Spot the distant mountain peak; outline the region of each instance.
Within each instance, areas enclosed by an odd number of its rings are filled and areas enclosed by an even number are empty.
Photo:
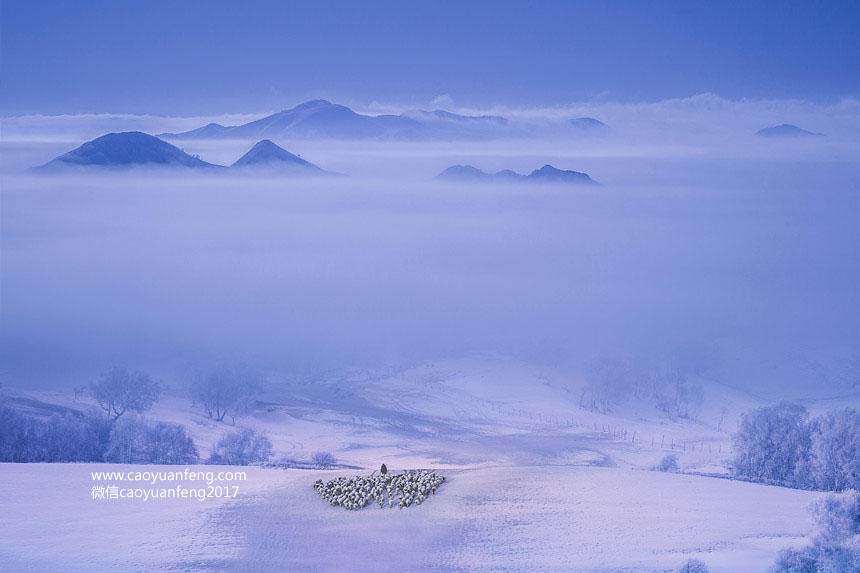
[[[205,162],[154,136],[138,131],[110,133],[85,143],[75,149],[52,160],[37,169],[48,170],[66,167],[113,167],[158,166],[202,168],[222,167]]]
[[[551,182],[576,183],[592,184],[596,183],[586,173],[569,170],[564,170],[558,169],[548,164],[532,172],[527,178]]]
[[[568,124],[583,131],[599,131],[607,128],[606,124],[599,120],[591,117],[581,117],[568,120]]]
[[[250,167],[254,166],[272,168],[280,168],[299,169],[305,171],[311,171],[324,172],[319,167],[284,149],[268,139],[263,139],[255,144],[252,148],[233,164],[231,167]]]
[[[257,140],[265,138],[327,138],[350,139],[423,139],[484,138],[502,133],[501,128],[507,124],[507,119],[499,116],[465,116],[442,110],[405,112],[399,115],[365,115],[357,113],[348,107],[322,99],[316,99],[241,125],[229,126],[211,124],[182,133],[163,133],[163,137],[174,140],[183,139],[219,139],[223,138]]]
[[[327,107],[335,105],[331,102],[327,100],[323,99],[316,99],[310,100],[297,105],[289,110],[284,111],[312,109],[322,107]]]
[[[810,132],[792,124],[784,124],[770,127],[759,130],[756,135],[764,137],[784,137],[786,138],[795,137],[821,136],[824,134]]]
[[[457,179],[461,180],[472,179],[483,179],[492,177],[492,175],[473,166],[469,165],[461,165],[457,164],[449,167],[442,171],[437,177],[439,179]]]

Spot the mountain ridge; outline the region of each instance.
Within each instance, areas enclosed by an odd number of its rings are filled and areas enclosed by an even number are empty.
[[[489,173],[470,165],[455,165],[447,168],[437,175],[435,179],[446,181],[499,182],[512,182],[521,183],[530,182],[599,185],[587,173],[568,170],[561,170],[547,164],[539,169],[535,169],[529,175],[523,175],[508,169],[493,173]]]
[[[320,99],[309,101],[244,124],[229,126],[212,123],[189,131],[176,133],[161,133],[160,137],[175,140],[220,138],[239,139],[255,139],[279,137],[319,137],[360,139],[389,138],[393,139],[482,137],[494,134],[509,123],[506,117],[492,115],[468,116],[441,110],[426,111],[420,110],[410,110],[400,114],[362,115],[345,106]]]

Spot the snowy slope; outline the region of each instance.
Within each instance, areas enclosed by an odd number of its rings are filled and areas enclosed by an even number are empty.
[[[781,547],[800,543],[811,527],[805,508],[813,493],[711,478],[607,468],[565,467],[530,468],[514,467],[443,470],[449,481],[423,505],[405,510],[368,508],[354,513],[328,506],[311,488],[312,481],[344,473],[251,468],[236,500],[91,500],[91,470],[114,470],[119,466],[94,464],[1,464],[4,487],[0,493],[0,513],[27,517],[0,521],[0,551],[6,570],[38,569],[89,570],[213,569],[369,570],[396,571],[432,568],[467,570],[672,570],[692,555],[704,560],[714,571],[763,571]],[[168,467],[120,466],[125,469],[172,469]]]
[[[89,498],[91,469],[123,469],[127,466],[92,464],[0,464],[0,513],[27,517],[0,525],[0,553],[13,568],[50,568],[61,562],[71,570],[111,569],[125,564],[135,569],[279,568],[403,570],[417,568],[567,570],[671,570],[692,556],[702,559],[715,571],[764,571],[782,547],[803,544],[811,528],[806,506],[817,494],[697,475],[726,473],[737,414],[764,402],[726,386],[703,380],[705,404],[693,419],[669,419],[648,401],[631,399],[604,413],[579,407],[583,378],[551,368],[504,360],[472,359],[423,363],[407,370],[361,372],[325,380],[272,380],[253,413],[236,424],[266,430],[274,441],[275,461],[306,468],[314,451],[331,451],[341,465],[331,470],[249,468],[250,477],[237,499],[100,502]],[[330,507],[310,488],[315,479],[370,472],[384,462],[392,470],[433,467],[449,478],[436,496],[420,507],[388,512],[370,507],[356,513]],[[213,443],[233,426],[212,421],[183,393],[181,381],[170,381],[171,388],[146,417],[185,424],[205,460]],[[89,396],[75,400],[71,392],[6,390],[14,404],[44,415],[59,407],[85,409],[94,405]],[[678,454],[682,475],[648,470],[668,453]]]
[[[581,377],[549,368],[505,360],[467,359],[424,363],[404,371],[358,373],[329,380],[297,381],[273,381],[258,402],[254,415],[238,419],[238,425],[266,430],[273,439],[276,457],[305,462],[318,450],[331,451],[343,464],[372,468],[384,461],[402,461],[419,467],[452,464],[500,463],[517,465],[578,464],[648,468],[667,453],[678,453],[682,468],[719,473],[729,455],[731,433],[740,412],[762,403],[749,395],[715,383],[701,381],[705,389],[704,407],[691,419],[669,419],[647,401],[627,400],[604,413],[580,407],[580,395],[584,381]],[[213,443],[234,427],[208,419],[184,392],[181,381],[172,381],[170,390],[146,416],[155,420],[185,424],[205,459]],[[71,391],[11,391],[10,395],[81,410],[97,406],[87,395],[75,402]]]

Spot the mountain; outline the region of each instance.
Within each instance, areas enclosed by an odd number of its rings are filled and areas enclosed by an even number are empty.
[[[235,168],[249,168],[284,169],[293,171],[320,174],[325,172],[317,166],[287,151],[268,139],[263,139],[256,144],[230,167]]]
[[[298,137],[307,138],[384,139],[460,138],[488,137],[506,126],[508,120],[499,116],[465,116],[441,110],[429,111],[413,110],[397,115],[386,114],[375,116],[358,114],[347,107],[324,100],[312,100],[294,107],[242,125],[228,126],[212,123],[197,129],[180,133],[164,133],[161,137],[175,140],[228,138],[251,139]]]
[[[594,118],[588,117],[581,117],[568,120],[568,124],[583,132],[598,132],[607,129],[606,124]]]
[[[403,113],[399,116],[413,119],[424,122],[436,121],[456,123],[455,122],[477,123],[490,124],[499,126],[503,126],[507,124],[508,120],[501,116],[481,115],[483,116],[468,116],[454,113],[442,110],[427,111],[419,110],[410,110]]]
[[[136,131],[132,132],[112,133],[94,139],[67,153],[59,156],[36,169],[41,170],[52,170],[73,167],[117,167],[154,166],[200,168],[213,168],[222,167],[205,162],[154,136]]]
[[[810,132],[791,124],[783,124],[781,125],[769,127],[759,130],[756,135],[764,137],[787,138],[792,138],[814,136],[820,136],[824,134]]]
[[[447,168],[438,175],[436,179],[448,181],[469,182],[514,182],[518,183],[533,182],[559,184],[598,184],[585,173],[558,169],[550,165],[546,165],[525,176],[510,170],[505,170],[490,174],[470,165],[457,165]]]
[[[454,165],[443,170],[440,174],[435,177],[438,179],[464,181],[472,180],[475,181],[480,180],[482,181],[495,179],[496,174],[491,174],[469,165]]]
[[[541,168],[534,171],[525,178],[527,179],[541,182],[556,183],[585,184],[595,184],[596,182],[589,177],[586,173],[568,170],[561,170],[547,164]]]

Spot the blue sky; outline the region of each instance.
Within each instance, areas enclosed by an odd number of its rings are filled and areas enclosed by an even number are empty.
[[[649,101],[712,92],[730,98],[797,98],[828,102],[860,95],[860,2],[399,2],[127,2],[2,1],[2,96],[0,114],[117,112],[169,114],[209,114],[280,109],[317,96],[352,104],[379,102],[424,105],[444,93],[458,104],[476,107],[493,105],[528,106],[559,105],[574,101]]]

